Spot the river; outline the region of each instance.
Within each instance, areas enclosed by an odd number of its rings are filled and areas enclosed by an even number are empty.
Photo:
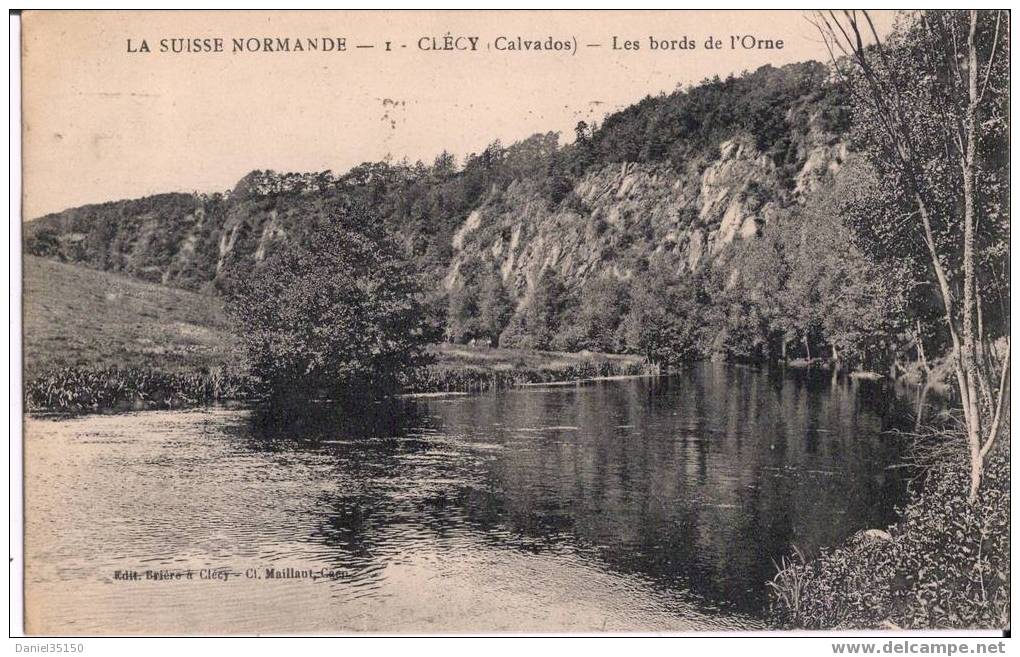
[[[887,432],[906,416],[893,393],[881,383],[848,381],[706,363],[669,378],[622,380],[381,403],[354,415],[316,404],[288,423],[269,422],[254,408],[225,408],[25,420],[26,604],[29,631],[48,633],[229,633],[710,631],[762,628],[772,565],[795,546],[810,553],[837,544],[858,529],[887,526],[904,495],[901,440]]]

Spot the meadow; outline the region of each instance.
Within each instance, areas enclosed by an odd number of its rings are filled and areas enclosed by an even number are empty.
[[[27,255],[23,259],[23,351],[26,379],[53,369],[73,367],[104,368],[146,368],[167,371],[200,371],[236,362],[240,354],[235,351],[228,321],[218,300],[214,297],[144,282],[124,276]]]
[[[174,408],[258,397],[257,386],[247,376],[245,362],[218,297],[143,282],[125,276],[27,255],[23,258],[23,348],[26,402],[30,410],[84,411],[141,408]],[[409,393],[479,392],[525,385],[652,373],[642,357],[588,352],[571,353],[439,344],[428,347],[432,362],[404,379],[404,390]]]

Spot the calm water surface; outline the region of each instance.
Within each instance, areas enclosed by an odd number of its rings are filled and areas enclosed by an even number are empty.
[[[26,421],[27,613],[30,631],[51,633],[263,633],[727,630],[758,628],[767,597],[764,583],[793,544],[809,551],[837,543],[858,529],[886,526],[903,496],[898,439],[883,433],[905,414],[890,391],[880,385],[819,380],[721,365],[704,365],[668,379],[634,379],[377,405],[358,418],[318,405],[290,425],[267,424],[255,410],[223,409],[95,416]],[[177,573],[184,579],[145,579],[145,571]],[[141,579],[117,579],[117,572],[137,573]]]

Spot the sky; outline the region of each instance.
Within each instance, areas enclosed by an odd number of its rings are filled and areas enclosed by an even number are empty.
[[[359,163],[387,158],[430,161],[444,148],[461,158],[499,138],[505,145],[539,132],[559,131],[568,142],[579,119],[593,122],[650,94],[667,93],[709,77],[829,56],[817,32],[802,11],[623,11],[205,12],[25,12],[22,25],[23,220],[70,207],[171,191],[224,192],[252,169],[342,172]],[[346,39],[344,52],[263,52],[266,39]],[[223,52],[160,53],[161,39],[223,39]],[[570,42],[570,51],[498,50],[517,40]],[[783,48],[731,48],[733,36],[760,40],[783,41]],[[695,49],[650,49],[650,41],[686,39],[696,44]],[[476,37],[477,50],[432,50],[448,36],[470,49],[469,37]],[[893,14],[872,14],[881,34],[891,26]],[[243,52],[232,53],[235,38],[246,44]],[[708,38],[721,42],[721,49],[705,49]],[[624,48],[627,41],[638,43],[638,50]]]

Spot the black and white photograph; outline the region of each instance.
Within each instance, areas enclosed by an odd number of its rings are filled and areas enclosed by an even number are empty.
[[[33,637],[602,635],[785,636],[821,632],[881,646],[902,632],[993,637],[986,652],[1004,652],[1010,630],[1010,11],[1005,9],[819,10],[19,11],[20,212],[10,214],[20,283],[20,384],[11,388],[22,517],[10,563],[24,615],[12,633]],[[818,655],[862,648],[831,642]]]

